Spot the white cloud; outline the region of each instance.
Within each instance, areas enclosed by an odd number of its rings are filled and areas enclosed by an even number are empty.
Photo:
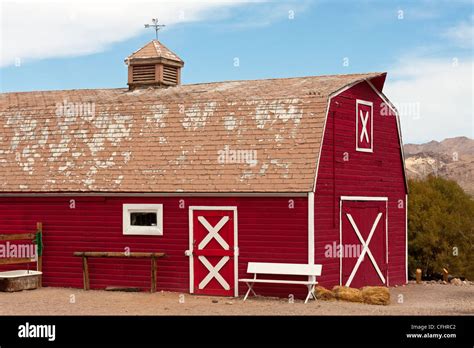
[[[405,143],[412,142],[422,142],[432,140],[441,140],[445,138],[464,135],[472,138],[474,134],[473,121],[473,77],[474,62],[471,58],[465,61],[453,59],[437,59],[403,58],[389,71],[387,84],[384,92],[397,106],[400,110],[403,136]]]
[[[469,48],[472,50],[474,46],[474,24],[473,26],[474,19],[474,15],[472,15],[469,21],[465,21],[461,22],[455,26],[448,29],[442,34],[442,36],[449,39],[459,46],[465,48]]]
[[[158,17],[161,22],[167,24],[168,28],[174,24],[199,20],[215,15],[215,11],[245,3],[241,1],[222,0],[192,1],[153,1],[141,0],[137,2],[120,0],[108,0],[83,1],[79,0],[55,1],[35,1],[7,0],[1,2],[0,51],[0,66],[5,66],[13,64],[16,58],[24,59],[39,59],[83,55],[102,51],[115,42],[125,40],[144,32],[143,25],[150,22],[152,17]],[[154,34],[150,32],[150,39]]]

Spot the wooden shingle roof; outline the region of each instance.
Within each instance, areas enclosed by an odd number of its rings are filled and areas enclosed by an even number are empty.
[[[0,192],[171,192],[309,192],[313,187],[329,96],[344,87],[363,81],[385,77],[383,73],[361,74],[193,84],[161,89],[105,89],[10,93],[0,94]]]
[[[157,40],[153,40],[141,48],[130,55],[126,60],[139,59],[147,59],[164,58],[180,62],[183,62],[178,56]]]

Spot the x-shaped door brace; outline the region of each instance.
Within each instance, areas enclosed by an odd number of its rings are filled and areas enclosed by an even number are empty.
[[[204,289],[207,284],[214,278],[220,283],[225,290],[230,290],[230,286],[223,277],[219,274],[220,269],[225,265],[230,258],[229,256],[225,256],[214,266],[207,260],[205,256],[199,256],[198,258],[202,263],[209,271],[208,275],[201,281],[199,285],[199,289]]]
[[[360,116],[362,124],[362,129],[360,137],[360,139],[361,143],[364,137],[365,137],[367,143],[370,143],[367,129],[367,124],[369,117],[369,112],[367,111],[364,118],[364,116],[362,110],[360,110]]]
[[[213,238],[221,245],[224,250],[229,250],[229,245],[219,234],[220,229],[226,224],[230,217],[224,216],[213,228],[209,223],[203,216],[198,216],[198,220],[206,229],[209,233],[202,240],[198,245],[198,249],[202,250]]]
[[[385,279],[383,275],[378,266],[378,265],[369,248],[369,244],[375,231],[378,224],[382,216],[382,212],[378,214],[375,220],[368,236],[367,240],[364,240],[356,224],[353,219],[352,214],[346,213],[347,216],[357,236],[363,247],[363,249],[345,285],[349,287],[360,265],[364,258],[365,254],[368,255],[375,269],[383,283],[385,284]]]
[[[202,240],[198,245],[198,249],[201,250],[205,248],[212,239],[216,240],[224,250],[229,250],[229,246],[227,242],[219,234],[219,232],[225,224],[229,221],[229,217],[227,216],[222,217],[220,221],[213,227],[209,223],[203,216],[198,216],[198,220],[206,229],[208,233]],[[209,273],[198,285],[199,289],[204,289],[209,282],[214,278],[220,283],[225,290],[230,290],[230,286],[225,279],[221,276],[219,272],[222,268],[227,262],[230,258],[229,256],[225,256],[214,266],[209,262],[205,256],[198,256],[199,259],[206,268],[208,269]]]

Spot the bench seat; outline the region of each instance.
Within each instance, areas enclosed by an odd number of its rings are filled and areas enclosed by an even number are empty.
[[[266,283],[285,284],[294,284],[309,285],[316,284],[319,282],[308,281],[304,281],[286,280],[282,280],[262,279],[255,279],[251,278],[253,279],[239,279],[240,282],[245,282],[262,283]]]
[[[239,279],[239,282],[244,282],[248,285],[248,290],[244,298],[244,302],[246,300],[251,292],[256,295],[255,291],[253,289],[254,283],[281,284],[294,284],[307,286],[308,290],[308,294],[305,301],[306,304],[311,296],[314,299],[316,299],[314,292],[315,287],[318,283],[315,278],[321,275],[322,265],[299,264],[281,263],[268,263],[248,262],[247,273],[254,275],[254,278],[247,278]],[[257,279],[258,274],[273,275],[296,276],[304,276],[308,277],[308,280],[294,280],[272,279]]]

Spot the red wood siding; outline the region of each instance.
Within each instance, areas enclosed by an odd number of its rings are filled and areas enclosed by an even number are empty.
[[[323,264],[323,270],[321,280],[322,285],[330,286],[339,284],[339,258],[325,257],[325,247],[335,242],[339,244],[339,204],[341,196],[379,196],[388,197],[388,250],[389,254],[388,275],[390,285],[405,283],[405,194],[406,194],[396,120],[394,116],[381,116],[382,99],[364,82],[353,87],[334,97],[331,101],[324,137],[315,195],[315,262]],[[356,98],[373,102],[373,153],[361,152],[356,151],[355,135],[356,129]],[[402,208],[398,206],[401,199]]]
[[[303,263],[307,262],[307,197],[253,198],[248,197],[230,198],[167,197],[163,198],[85,197],[64,197],[60,198],[0,198],[0,233],[14,233],[34,231],[37,221],[43,222],[44,234],[44,278],[43,282],[45,286],[70,287],[82,288],[82,268],[80,258],[72,257],[73,251],[123,251],[127,246],[132,251],[164,251],[169,256],[158,260],[158,289],[189,293],[189,258],[183,254],[188,248],[189,231],[188,222],[188,206],[236,206],[238,213],[239,277],[246,277],[246,269],[248,261],[267,262],[288,262]],[[92,259],[89,264],[91,288],[98,289],[111,285],[150,288],[150,260]],[[123,203],[163,203],[164,236],[123,236],[122,231],[122,207]],[[286,296],[290,293],[304,295],[304,287],[293,287],[268,286],[262,285],[255,288],[261,294]],[[76,199],[76,209],[69,209],[69,199]],[[2,269],[23,268],[27,265],[2,266]],[[243,294],[247,286],[241,284],[239,293]],[[289,199],[294,200],[294,209],[289,208]],[[185,203],[185,208],[180,208],[181,199]]]

